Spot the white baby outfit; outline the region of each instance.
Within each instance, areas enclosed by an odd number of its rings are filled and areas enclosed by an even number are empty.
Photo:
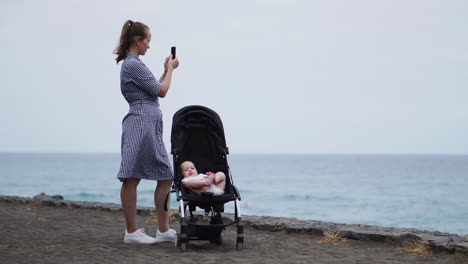
[[[215,196],[224,194],[224,191],[215,185],[214,184],[210,184],[212,185],[208,188],[207,192],[212,192]],[[183,179],[182,178],[182,182],[187,182],[191,180],[200,179],[204,179],[208,177],[206,174],[203,174],[201,173],[196,176],[190,176]]]

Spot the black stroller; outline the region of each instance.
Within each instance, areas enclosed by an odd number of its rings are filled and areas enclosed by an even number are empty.
[[[180,204],[180,231],[177,236],[176,245],[181,251],[185,251],[187,243],[191,240],[208,240],[212,243],[222,244],[222,231],[228,226],[237,224],[236,250],[243,249],[244,224],[241,220],[240,206],[239,202],[241,198],[238,190],[234,185],[227,160],[228,150],[226,144],[223,126],[219,115],[209,108],[202,106],[187,106],[174,113],[171,135],[171,140],[174,171],[174,187],[177,200]],[[198,173],[204,173],[208,171],[216,172],[223,171],[226,177],[225,193],[216,197],[211,193],[207,192],[200,195],[192,193],[181,184],[182,177],[179,167],[183,161],[192,161],[197,168]],[[224,210],[224,204],[233,200],[235,213],[234,218],[225,223],[221,214]],[[200,223],[199,217],[193,214],[197,207],[205,210],[205,216],[210,216],[210,223]],[[188,206],[189,215],[185,214]]]

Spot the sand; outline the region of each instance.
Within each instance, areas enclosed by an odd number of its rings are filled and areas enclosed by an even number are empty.
[[[138,245],[122,243],[125,224],[122,213],[118,210],[110,210],[103,207],[91,209],[68,206],[57,207],[38,203],[27,203],[9,200],[0,200],[0,225],[4,231],[0,237],[0,263],[205,263],[372,263],[468,263],[467,255],[459,253],[434,253],[429,256],[416,255],[402,249],[400,245],[390,242],[378,242],[367,240],[344,239],[340,242],[326,242],[323,235],[312,232],[289,232],[285,230],[273,231],[263,230],[256,225],[248,224],[245,231],[244,249],[240,251],[235,249],[235,228],[229,228],[223,232],[223,245],[215,245],[205,241],[191,241],[187,247],[187,252],[183,253],[171,243],[163,243],[156,245]],[[155,216],[151,213],[138,215],[138,225],[146,229],[147,233],[154,236],[156,231]],[[174,217],[170,224],[174,229],[179,230],[178,218]]]

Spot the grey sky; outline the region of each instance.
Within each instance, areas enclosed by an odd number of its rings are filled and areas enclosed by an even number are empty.
[[[181,65],[176,71],[170,93],[161,102],[164,119],[165,142],[169,149],[172,114],[185,105],[204,104],[219,113],[224,123],[228,145],[233,153],[468,153],[468,6],[465,1],[372,1],[293,1],[287,0],[187,1],[1,1],[0,6],[0,41],[3,54],[0,64],[1,78],[1,109],[0,151],[118,152],[120,148],[121,120],[129,109],[120,92],[119,81],[120,64],[116,66],[113,53],[124,21],[130,19],[146,23],[152,30],[151,50],[141,58],[157,77],[162,73],[164,59],[173,44],[177,46]]]

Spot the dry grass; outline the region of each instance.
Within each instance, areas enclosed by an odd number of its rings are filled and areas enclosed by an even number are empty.
[[[152,211],[152,213],[151,211],[148,217],[147,222],[156,223],[158,222],[157,218],[157,214],[156,211]],[[169,216],[169,221],[171,221],[176,218],[176,214],[174,213],[170,213]]]
[[[413,255],[416,255],[426,257],[430,257],[434,254],[429,246],[429,245],[422,242],[410,242],[412,243],[408,243],[401,248],[399,248],[399,249],[407,252]]]
[[[175,217],[177,216],[176,213],[170,213],[169,216],[169,220],[171,221],[177,218]]]
[[[317,243],[326,243],[341,244],[345,243],[347,240],[347,239],[339,235],[339,232],[332,233],[330,232],[325,232],[323,236],[325,236]]]
[[[457,264],[464,264],[468,263],[468,259],[467,256],[461,253],[457,252],[455,252],[455,254],[453,255],[455,255],[457,260]]]
[[[34,201],[29,203],[25,206],[29,209],[36,208],[41,206],[40,202]]]
[[[156,211],[151,211],[148,217],[147,222],[156,223],[158,222],[157,218],[157,214]]]

